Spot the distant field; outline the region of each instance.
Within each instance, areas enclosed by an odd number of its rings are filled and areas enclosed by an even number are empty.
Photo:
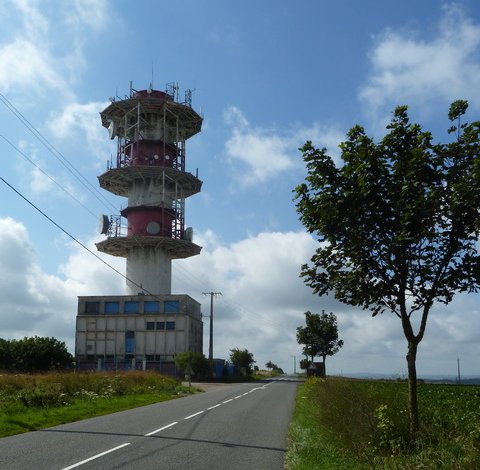
[[[30,375],[26,374],[0,374],[0,437],[41,429],[55,425],[65,423],[179,397],[191,392],[188,387],[184,387],[175,379],[154,373],[133,371],[119,373],[113,372],[105,373],[54,373]]]
[[[419,384],[419,398],[421,429],[416,445],[409,444],[408,391],[406,382],[359,380],[330,378],[326,380],[309,380],[299,388],[294,416],[290,430],[290,440],[287,462],[287,469],[372,469],[480,469],[480,386],[425,384]]]

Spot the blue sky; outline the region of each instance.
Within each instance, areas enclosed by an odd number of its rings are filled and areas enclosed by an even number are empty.
[[[291,190],[304,179],[305,172],[298,149],[308,138],[338,158],[338,144],[351,126],[360,122],[370,134],[380,139],[395,105],[409,104],[411,117],[432,131],[437,140],[446,140],[448,103],[459,98],[470,100],[469,120],[477,119],[480,111],[480,6],[476,0],[456,1],[423,0],[305,1],[266,0],[259,2],[198,1],[8,0],[0,4],[0,175],[65,229],[91,248],[102,238],[96,231],[98,215],[118,213],[124,200],[103,192],[106,201],[84,187],[85,180],[94,187],[115,150],[97,116],[111,97],[128,95],[130,80],[136,89],[146,89],[152,80],[155,88],[163,90],[167,82],[178,82],[181,96],[185,89],[193,89],[193,107],[204,114],[203,132],[187,142],[187,169],[204,180],[202,193],[187,200],[186,218],[203,250],[199,257],[174,262],[173,292],[187,293],[203,303],[203,312],[208,315],[209,301],[201,292],[222,291],[215,303],[215,357],[227,357],[231,347],[249,348],[261,368],[269,359],[287,370],[293,370],[293,355],[300,359],[301,349],[295,342],[295,328],[303,323],[305,311],[332,311],[338,316],[340,337],[346,342],[341,352],[327,361],[327,372],[341,374],[366,372],[404,375],[406,346],[398,319],[392,315],[376,317],[336,302],[332,297],[316,298],[298,277],[300,265],[308,261],[317,244],[298,222]],[[124,294],[124,280],[77,245],[0,181],[0,337],[10,338],[38,334],[62,338],[73,352],[77,295]],[[455,374],[458,356],[463,374],[479,374],[480,326],[478,296],[461,295],[448,306],[436,306],[419,349],[419,374]],[[5,105],[10,102],[59,153],[49,150]],[[123,260],[105,257],[115,267],[124,272]]]

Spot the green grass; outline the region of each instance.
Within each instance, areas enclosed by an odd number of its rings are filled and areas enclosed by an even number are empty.
[[[41,429],[59,424],[66,423],[167,400],[183,396],[191,391],[172,378],[149,372],[128,372],[126,373],[53,373],[38,375],[16,375],[10,374],[0,375],[0,437]]]
[[[480,387],[467,386],[419,384],[419,399],[421,418],[421,429],[415,446],[410,445],[407,405],[408,401],[408,390],[405,382],[364,381],[330,378],[326,380],[309,380],[299,388],[294,414],[289,433],[290,442],[286,460],[286,469],[360,469],[367,468],[390,469],[480,469]]]

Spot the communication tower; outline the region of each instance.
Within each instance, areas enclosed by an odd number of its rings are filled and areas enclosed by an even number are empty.
[[[193,243],[193,229],[185,226],[185,199],[201,191],[202,182],[196,176],[186,171],[185,141],[201,131],[202,117],[191,107],[191,91],[187,89],[184,102],[179,102],[177,85],[169,84],[164,92],[150,89],[138,91],[130,87],[130,94],[123,99],[111,99],[111,103],[100,113],[102,125],[107,129],[111,139],[117,139],[116,161],[108,163],[106,172],[98,177],[100,186],[113,194],[127,198],[127,204],[118,215],[101,215],[98,230],[107,237],[96,244],[98,250],[111,255],[126,258],[126,295],[114,296],[83,296],[78,299],[75,352],[77,368],[85,370],[89,369],[130,368],[158,370],[163,373],[176,375],[175,355],[182,351],[203,352],[203,324],[200,304],[189,296],[171,293],[171,268],[173,259],[192,257],[200,253],[201,247]]]
[[[101,216],[99,231],[107,235],[107,239],[96,244],[98,250],[112,255],[126,258],[127,294],[136,294],[143,289],[151,294],[171,294],[171,271],[172,259],[191,257],[200,253],[201,248],[192,242],[192,228],[185,228],[185,198],[200,192],[202,183],[196,175],[185,171],[185,141],[201,131],[202,117],[191,108],[191,92],[187,90],[185,102],[180,103],[174,100],[179,88],[170,85],[165,92],[150,89],[141,91],[131,90],[129,98],[113,102],[100,113],[103,127],[107,128],[111,139],[117,138],[117,155],[115,164],[99,177],[100,186],[111,193],[128,198],[128,205],[121,211],[120,216]],[[127,220],[126,228],[122,218]]]

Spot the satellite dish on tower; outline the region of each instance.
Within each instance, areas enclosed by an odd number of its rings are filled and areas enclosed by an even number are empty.
[[[116,127],[115,123],[111,118],[109,121],[108,131],[110,139],[114,139],[116,132]]]
[[[100,234],[107,234],[110,227],[110,221],[108,216],[106,215],[101,215],[98,224],[98,230]]]
[[[150,221],[147,225],[146,230],[149,235],[157,235],[160,231],[160,226],[157,222],[153,221]]]

